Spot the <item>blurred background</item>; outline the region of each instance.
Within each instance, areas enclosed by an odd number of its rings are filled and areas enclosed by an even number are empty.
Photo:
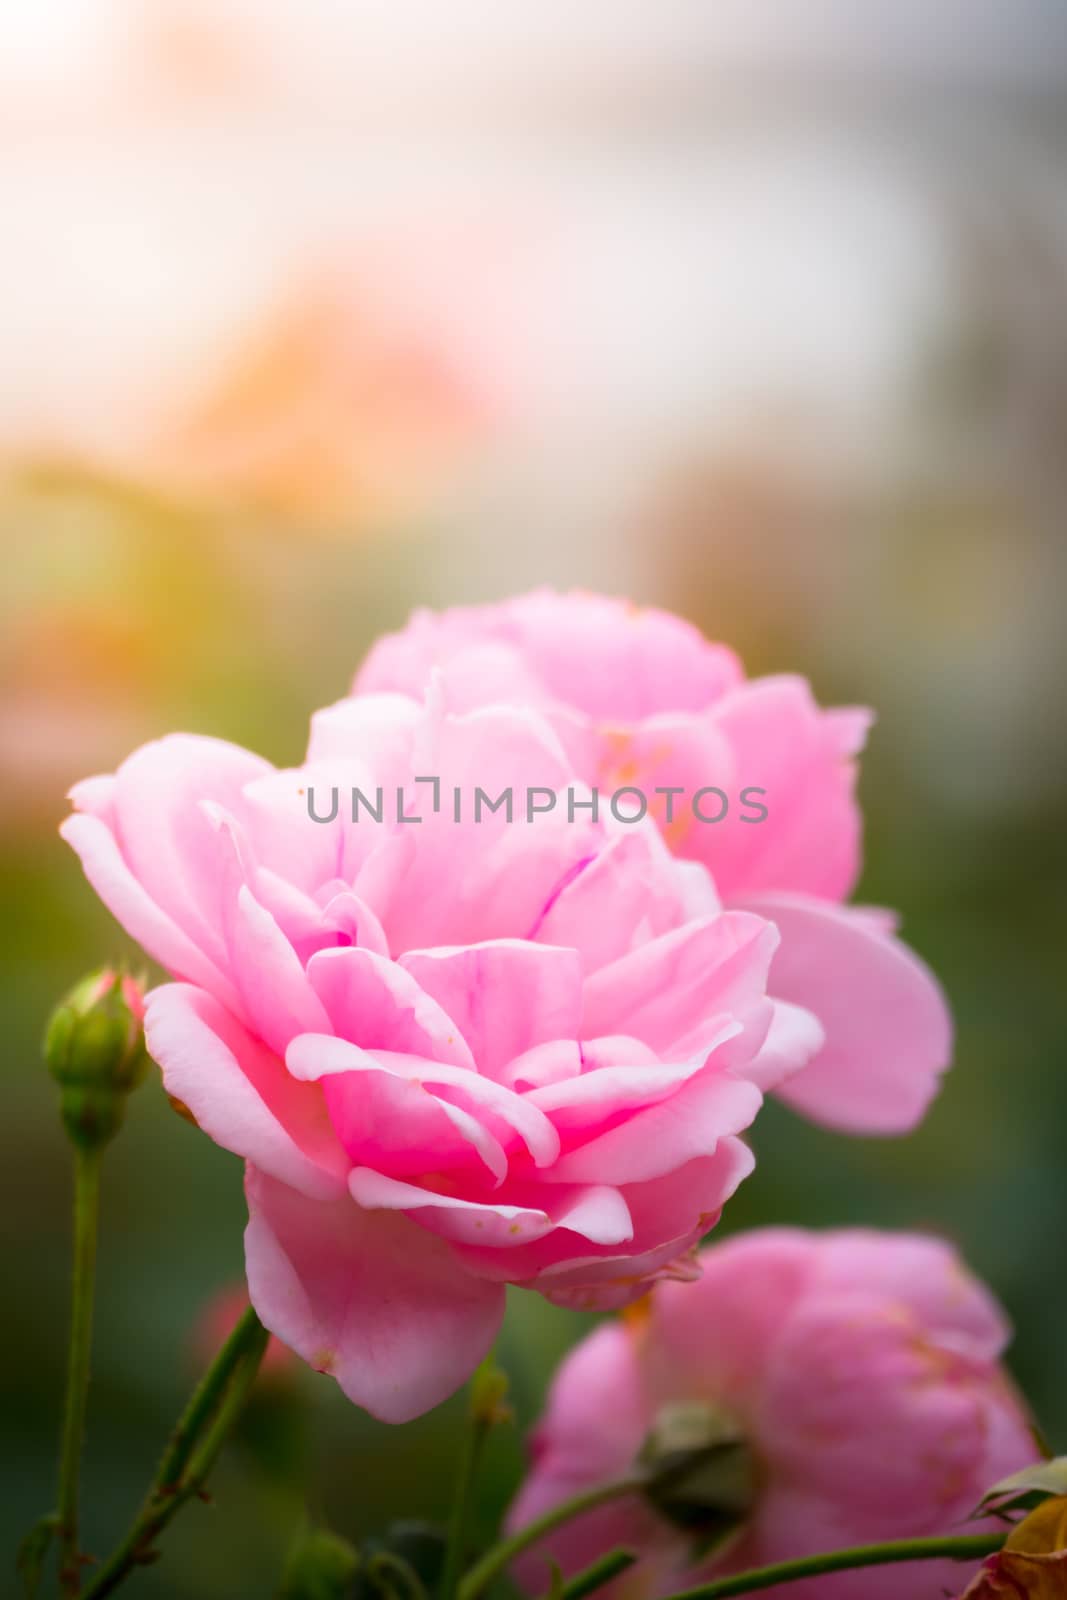
[[[494,4],[492,0],[41,0],[0,14],[0,503],[0,849],[5,1148],[0,1209],[8,1293],[0,1335],[5,1547],[50,1503],[68,1308],[69,1173],[38,1038],[55,997],[89,966],[128,949],[55,833],[72,780],[113,766],[138,742],[179,727],[229,737],[284,763],[300,758],[309,710],[341,695],[370,640],[414,607],[492,598],[542,582],[593,587],[676,609],[743,652],[750,671],[802,670],[824,702],[869,702],[880,712],[863,778],[869,851],[861,898],[902,908],[905,934],[943,976],[959,1022],[957,1066],[921,1132],[901,1143],[833,1138],[771,1106],[755,1131],[759,1165],[722,1226],[781,1221],[932,1227],[952,1237],[1005,1301],[1018,1327],[1012,1363],[1053,1443],[1067,1449],[1064,961],[1067,500],[1067,15],[1060,1],[686,0]],[[85,1500],[88,1546],[103,1551],[125,1525],[197,1365],[195,1328],[206,1304],[241,1277],[241,1168],[172,1114],[155,1085],[139,1095],[107,1167]],[[191,1508],[129,1592],[170,1598],[268,1595],[304,1506],[353,1537],[402,1514],[442,1517],[453,1478],[459,1403],[399,1432],[367,1421],[325,1380],[281,1361],[213,1481],[219,1509]],[[522,1426],[536,1413],[551,1366],[589,1323],[516,1294],[501,1345]],[[492,1441],[486,1516],[505,1504],[521,1467],[521,1427]]]

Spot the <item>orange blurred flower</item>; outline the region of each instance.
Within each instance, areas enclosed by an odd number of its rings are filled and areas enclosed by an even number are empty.
[[[490,402],[444,325],[432,325],[414,308],[392,303],[358,270],[335,265],[294,284],[242,335],[218,351],[201,384],[148,451],[146,470],[150,479],[185,494],[286,519],[301,515],[319,518],[355,513],[360,523],[403,513],[430,488],[466,438],[489,421]]]

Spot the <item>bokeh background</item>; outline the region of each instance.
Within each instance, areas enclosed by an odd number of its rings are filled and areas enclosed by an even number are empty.
[[[759,1165],[722,1227],[777,1221],[927,1226],[948,1234],[998,1290],[1018,1324],[1012,1362],[1054,1444],[1067,1449],[1064,918],[1067,769],[1064,627],[1067,487],[1067,15],[1060,1],[665,0],[661,3],[301,0],[38,0],[0,10],[0,535],[3,541],[0,756],[5,1311],[0,1323],[4,1548],[51,1500],[68,1298],[69,1174],[38,1040],[53,999],[88,967],[127,948],[55,834],[70,781],[113,766],[138,742],[177,727],[230,737],[285,763],[300,757],[309,709],[341,695],[370,640],[417,605],[482,600],[544,582],[609,590],[676,609],[742,650],[751,671],[803,670],[824,702],[870,702],[880,712],[863,778],[869,845],[862,897],[903,908],[905,933],[944,978],[959,1022],[957,1065],[924,1128],[899,1143],[833,1138],[771,1106],[754,1133]],[[139,1094],[107,1166],[85,1500],[88,1545],[102,1551],[126,1523],[196,1366],[194,1326],[211,1297],[241,1277],[240,1166],[172,1114],[155,1083]],[[171,1599],[266,1596],[304,1509],[357,1537],[400,1515],[440,1518],[449,1503],[460,1404],[399,1432],[367,1421],[326,1380],[281,1364],[215,1476],[216,1508],[191,1508],[129,1592]],[[508,1500],[551,1365],[588,1323],[515,1295],[501,1345],[519,1418],[491,1444],[485,1519]]]

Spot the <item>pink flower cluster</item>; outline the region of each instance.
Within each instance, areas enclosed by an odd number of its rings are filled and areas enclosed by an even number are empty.
[[[657,1278],[694,1276],[693,1251],[753,1162],[742,1138],[770,1089],[829,1126],[899,1132],[920,1119],[950,1054],[950,1022],[935,980],[893,935],[887,914],[843,905],[860,865],[854,765],[868,717],[859,711],[821,711],[801,679],[745,680],[734,656],[674,618],[593,597],[538,594],[497,608],[424,617],[374,649],[349,698],[315,715],[305,762],[281,772],[247,751],[210,739],[175,735],[138,750],[112,775],[79,783],[63,830],[101,899],[174,980],[148,995],[145,1036],[170,1094],[215,1141],[247,1161],[246,1265],[251,1299],[268,1328],[376,1416],[399,1422],[431,1407],[460,1385],[494,1339],[508,1283],[534,1288],[561,1305],[610,1310],[641,1296]],[[765,788],[767,821],[683,829],[556,809],[519,822],[494,813],[460,823],[432,808],[423,774],[464,790],[630,783]],[[325,826],[308,818],[309,787],[401,791],[412,825],[339,813]]]

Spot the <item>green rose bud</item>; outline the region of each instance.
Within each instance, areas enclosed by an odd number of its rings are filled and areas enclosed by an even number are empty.
[[[720,1543],[743,1523],[752,1509],[758,1490],[757,1464],[749,1443],[734,1420],[717,1407],[699,1403],[683,1403],[665,1406],[659,1413],[639,1457],[647,1475],[643,1493],[657,1511],[675,1525],[695,1536],[702,1552]]]
[[[291,1549],[277,1600],[344,1600],[351,1593],[353,1581],[359,1566],[359,1557],[355,1549],[343,1538],[325,1529],[308,1527],[301,1531]]]
[[[112,1139],[122,1125],[127,1096],[143,1079],[147,1066],[143,1032],[143,984],[129,976],[105,968],[80,981],[53,1012],[44,1039],[44,1055],[49,1071],[60,1088],[61,1119],[72,1142],[83,1150],[100,1149]]]

